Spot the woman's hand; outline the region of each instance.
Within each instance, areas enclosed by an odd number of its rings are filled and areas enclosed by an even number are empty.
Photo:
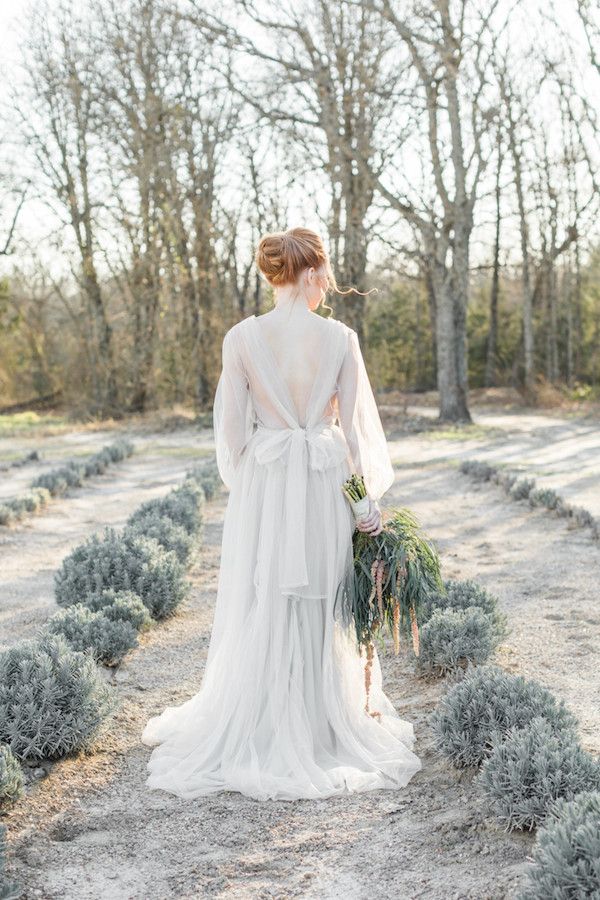
[[[383,529],[381,517],[381,512],[378,502],[370,499],[370,506],[368,515],[356,522],[356,528],[360,531],[367,533],[373,536],[380,534]]]

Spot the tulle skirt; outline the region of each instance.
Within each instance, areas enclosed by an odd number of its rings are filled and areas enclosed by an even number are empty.
[[[148,762],[147,786],[190,799],[225,790],[236,791],[258,800],[275,799],[323,798],[338,794],[384,788],[401,789],[423,765],[414,751],[413,724],[401,718],[383,691],[380,663],[374,651],[368,709],[381,714],[375,718],[365,708],[365,654],[360,654],[352,626],[346,627],[334,605],[336,590],[346,566],[352,565],[353,515],[340,487],[350,471],[346,460],[322,470],[309,469],[307,483],[306,527],[302,536],[309,575],[307,586],[286,594],[280,587],[281,540],[286,528],[285,460],[262,464],[257,463],[252,439],[244,452],[226,507],[216,605],[207,662],[199,691],[182,705],[168,708],[148,721],[140,739],[154,748]]]

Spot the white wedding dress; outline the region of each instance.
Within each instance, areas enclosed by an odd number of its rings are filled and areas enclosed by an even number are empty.
[[[265,316],[249,316],[230,328],[223,341],[222,370],[213,402],[214,433],[219,471],[229,491],[223,529],[221,560],[213,627],[204,675],[199,691],[184,703],[148,720],[141,741],[154,748],[148,763],[147,785],[188,799],[223,790],[238,791],[255,799],[323,798],[342,793],[404,787],[423,764],[413,750],[413,724],[401,718],[382,689],[381,668],[375,651],[368,709],[382,714],[375,718],[365,710],[365,654],[360,655],[353,627],[344,627],[334,606],[336,590],[346,567],[352,565],[353,512],[340,487],[353,470],[363,475],[370,497],[379,499],[395,479],[388,448],[355,330],[340,322],[308,313],[303,334],[269,340]]]

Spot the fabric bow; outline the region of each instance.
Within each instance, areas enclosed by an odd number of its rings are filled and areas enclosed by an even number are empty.
[[[280,587],[287,591],[306,586],[309,582],[306,561],[306,504],[308,481],[308,469],[323,470],[334,466],[347,457],[348,449],[342,430],[336,425],[328,421],[325,425],[270,428],[259,424],[257,431],[261,432],[255,445],[255,459],[260,464],[268,464],[281,459],[286,467],[284,500],[285,510],[280,563]]]

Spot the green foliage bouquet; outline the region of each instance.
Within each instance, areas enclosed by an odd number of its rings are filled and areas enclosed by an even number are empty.
[[[386,630],[393,636],[395,654],[399,654],[401,633],[411,638],[415,655],[419,656],[419,611],[431,594],[444,591],[438,554],[433,544],[421,534],[418,521],[409,509],[402,507],[386,511],[383,529],[378,535],[372,536],[357,529],[353,535],[353,565],[349,567],[338,587],[335,607],[340,606],[345,624],[353,622],[359,647],[366,650],[367,662],[366,673],[367,705],[374,640]],[[367,495],[361,477],[355,475],[342,485],[343,492],[353,504]]]

